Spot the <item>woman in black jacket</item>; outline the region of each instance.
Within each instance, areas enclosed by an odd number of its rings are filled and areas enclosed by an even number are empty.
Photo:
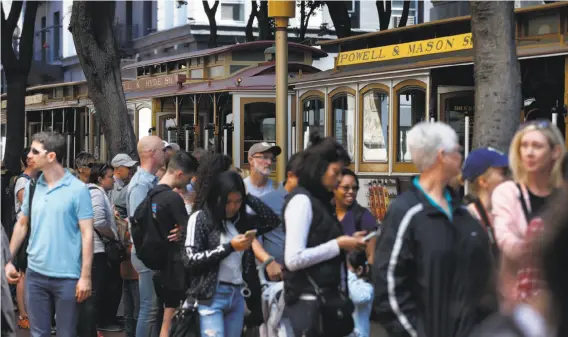
[[[256,274],[254,256],[250,248],[255,235],[261,235],[277,227],[280,222],[279,217],[256,197],[246,194],[244,182],[236,171],[224,171],[214,164],[223,161],[223,156],[215,154],[203,159],[197,174],[196,199],[193,208],[194,212],[190,217],[187,228],[187,237],[185,243],[187,254],[186,265],[190,275],[190,293],[198,300],[202,336],[240,337],[244,319],[245,298],[251,291],[261,293]],[[256,215],[247,215],[246,210],[247,205],[253,209]],[[255,285],[247,284],[252,280],[256,280]],[[251,235],[251,230],[257,231]]]
[[[346,286],[345,251],[365,248],[361,233],[355,233],[354,237],[343,235],[343,229],[337,218],[332,202],[333,192],[340,180],[343,167],[350,162],[349,156],[344,148],[332,138],[321,139],[316,132],[310,136],[311,146],[299,154],[298,187],[288,195],[283,209],[284,227],[286,234],[285,251],[284,297],[286,305],[284,316],[291,326],[296,337],[311,337],[322,336],[331,337],[348,335],[354,327],[351,317],[352,305],[347,297]],[[329,297],[327,302],[334,308],[322,309],[321,305],[322,296]],[[341,310],[341,317],[329,317],[326,313],[336,314]],[[318,297],[318,289],[325,293]]]

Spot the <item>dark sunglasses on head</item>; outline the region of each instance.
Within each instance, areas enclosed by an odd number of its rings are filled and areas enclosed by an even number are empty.
[[[532,120],[521,124],[518,129],[518,131],[525,129],[532,126],[536,129],[550,129],[552,125],[551,121],[547,120]]]
[[[102,177],[106,172],[109,169],[114,169],[110,165],[105,163],[105,164],[101,166],[101,167],[98,171],[98,175]],[[86,166],[90,169],[92,169],[92,167],[98,163],[91,163]]]

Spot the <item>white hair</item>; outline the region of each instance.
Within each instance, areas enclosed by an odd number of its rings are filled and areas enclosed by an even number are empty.
[[[408,133],[407,138],[407,145],[413,162],[420,172],[426,170],[436,163],[438,151],[453,151],[458,145],[458,137],[455,131],[447,124],[440,122],[420,122],[413,127]]]

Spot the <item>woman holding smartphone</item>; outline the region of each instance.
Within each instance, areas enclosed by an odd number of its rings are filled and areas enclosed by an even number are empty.
[[[261,235],[277,227],[280,222],[279,217],[256,197],[246,194],[244,182],[237,172],[227,170],[224,155],[212,154],[202,158],[197,174],[196,197],[193,207],[193,212],[189,219],[185,244],[187,255],[186,265],[190,273],[189,290],[199,303],[201,337],[240,337],[243,326],[245,303],[245,296],[249,297],[252,286],[244,282],[253,278],[252,274],[256,274],[254,256],[250,248],[255,235]],[[254,217],[246,213],[246,206],[251,207],[255,213]]]
[[[366,244],[363,239],[364,232],[358,232],[350,236],[344,235],[344,231],[335,213],[332,202],[334,190],[341,181],[343,167],[351,161],[346,150],[332,138],[321,139],[316,132],[310,136],[310,147],[299,154],[301,163],[298,168],[298,186],[288,196],[283,208],[284,228],[286,234],[285,249],[284,299],[286,304],[284,316],[288,321],[295,336],[316,337],[342,337],[350,334],[354,326],[352,315],[354,309],[353,304],[349,299],[346,287],[347,282],[346,251],[365,250]]]

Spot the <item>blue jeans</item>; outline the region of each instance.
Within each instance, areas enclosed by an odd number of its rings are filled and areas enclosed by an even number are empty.
[[[153,280],[153,271],[146,267],[137,257],[133,248],[131,258],[133,266],[139,275],[139,310],[136,331],[136,337],[159,337],[163,315],[163,306],[160,305],[159,301],[154,289]]]
[[[223,284],[218,284],[216,290],[215,294],[210,305],[199,305],[201,337],[240,337],[242,333],[244,319],[245,305],[245,300],[241,293],[241,288]]]
[[[135,337],[136,335],[137,322],[139,311],[140,306],[139,293],[139,282],[136,278],[135,280],[123,280],[123,295],[124,307],[125,329],[127,337]]]
[[[78,280],[67,278],[55,278],[46,276],[33,271],[28,267],[25,282],[26,304],[30,325],[30,337],[47,337],[51,336],[51,325],[53,314],[53,306],[55,306],[57,330],[58,337],[76,337],[77,317],[76,287]]]

